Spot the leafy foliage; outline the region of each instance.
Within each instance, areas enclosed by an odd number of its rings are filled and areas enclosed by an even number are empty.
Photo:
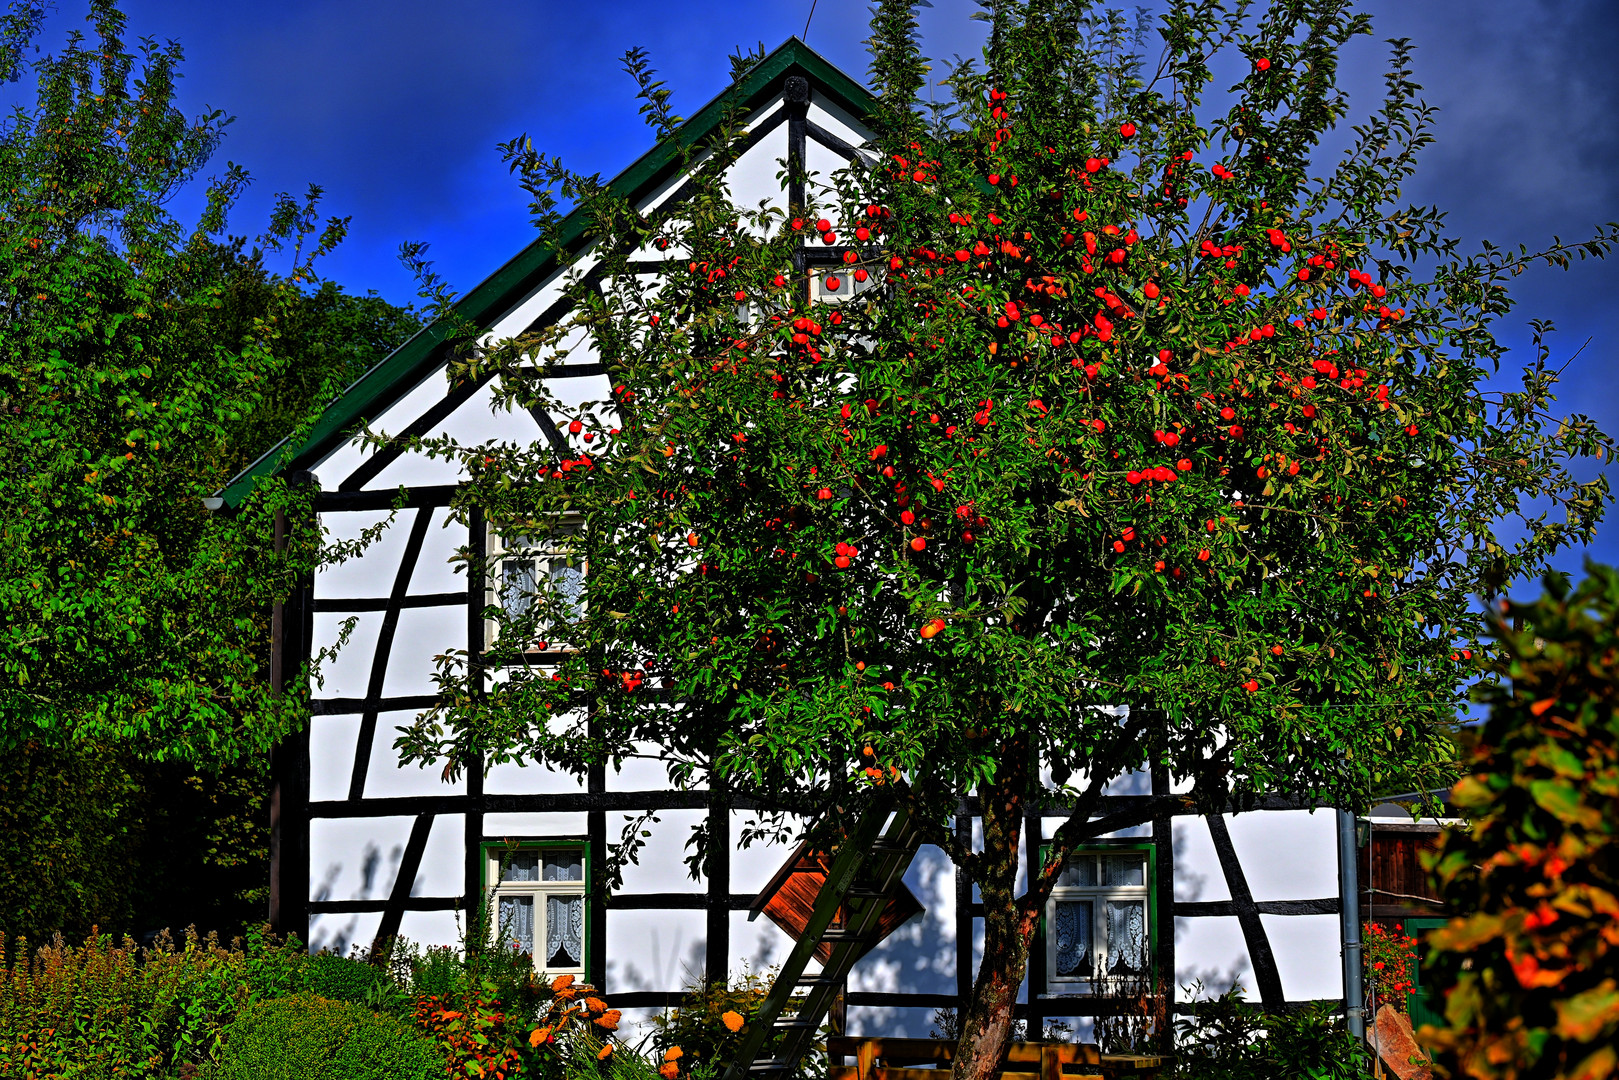
[[[1456,785],[1451,798],[1468,825],[1447,831],[1428,861],[1451,907],[1468,913],[1429,934],[1436,985],[1445,987],[1445,1028],[1423,1028],[1453,1075],[1486,1078],[1578,1078],[1592,1080],[1619,1074],[1619,714],[1619,574],[1609,567],[1587,564],[1587,578],[1576,588],[1557,575],[1547,575],[1545,596],[1531,604],[1503,603],[1495,628],[1503,650],[1491,665],[1512,682],[1484,694],[1492,709],[1468,774]]]
[[[1461,255],[1434,208],[1402,205],[1399,190],[1430,135],[1431,114],[1410,78],[1410,44],[1394,43],[1382,107],[1358,127],[1350,153],[1319,171],[1312,160],[1322,136],[1350,115],[1335,81],[1337,50],[1371,28],[1346,0],[1238,4],[1180,1],[1151,29],[1084,1],[991,2],[985,62],[954,69],[947,105],[927,113],[912,4],[899,0],[875,8],[870,41],[879,106],[871,155],[829,177],[804,177],[806,206],[740,206],[725,178],[741,148],[747,118],[731,112],[702,147],[669,131],[667,97],[637,52],[629,58],[655,130],[684,153],[690,198],[645,210],[515,140],[506,152],[535,198],[535,219],[566,264],[574,315],[561,325],[464,351],[453,376],[500,375],[497,401],[557,416],[565,444],[414,442],[469,475],[453,507],[589,566],[585,604],[551,582],[524,613],[497,609],[499,682],[461,651],[441,656],[441,700],[399,743],[406,761],[530,760],[575,772],[658,745],[677,783],[715,782],[836,829],[874,788],[901,799],[984,894],[987,956],[963,1028],[957,1075],[984,1076],[1000,1061],[1038,916],[1073,845],[1178,809],[1241,806],[1262,793],[1351,806],[1388,782],[1428,788],[1455,775],[1450,729],[1483,627],[1474,598],[1541,570],[1552,553],[1590,537],[1610,498],[1605,479],[1579,482],[1569,465],[1613,445],[1585,416],[1555,419],[1550,348],[1543,343],[1512,392],[1487,389],[1504,352],[1490,328],[1511,306],[1504,282],[1526,264],[1606,255],[1619,226],[1579,245]],[[587,348],[613,371],[611,399],[580,404],[554,396],[541,376]],[[1031,805],[1071,808],[1020,896],[1016,857]],[[1181,782],[1122,810],[1102,802],[1109,782],[1143,768]],[[561,247],[554,189],[580,202],[594,244],[581,254]],[[947,828],[960,799],[979,800],[985,846],[973,851]],[[1222,95],[1211,86],[1213,55],[1234,51],[1246,75]],[[1162,51],[1150,61],[1136,44],[1152,30]],[[788,828],[768,814],[753,836]]]
[[[691,989],[680,1006],[654,1018],[651,1046],[663,1056],[665,1080],[688,1076],[696,1080],[719,1076],[741,1046],[747,1025],[753,1022],[768,993],[771,981],[770,977],[746,970],[732,983],[703,983]],[[826,1061],[820,1053],[811,1053],[801,1059],[793,1076],[800,1080],[825,1073]],[[761,1055],[772,1056],[770,1042],[761,1049]]]
[[[1241,988],[1235,986],[1219,998],[1196,1002],[1194,1014],[1176,1020],[1176,1059],[1174,1069],[1177,1080],[1239,1080],[1255,1076],[1275,1077],[1279,1080],[1369,1080],[1373,1075],[1373,1060],[1365,1045],[1348,1034],[1332,1007],[1319,1004],[1281,1015],[1267,1015],[1244,999]]]
[[[431,1041],[402,1022],[346,1002],[332,1001],[304,993],[257,1003],[242,1011],[225,1030],[223,1050],[217,1065],[203,1071],[204,1080],[259,1080],[272,1076],[286,1080],[430,1080],[443,1075],[444,1064]]]
[[[32,741],[0,753],[0,928],[39,941],[59,932],[78,940],[96,926],[116,935],[195,925],[231,938],[262,917],[268,856],[268,821],[263,811],[266,785],[262,769],[250,762],[201,775],[183,764],[142,761],[126,751],[89,742],[61,748]]]
[[[298,962],[298,949],[255,934],[246,947],[223,948],[215,938],[189,934],[177,949],[166,935],[144,949],[126,937],[120,946],[104,935],[92,935],[80,946],[67,945],[59,936],[52,944],[32,949],[25,938],[12,939],[0,977],[0,1076],[8,1078],[75,1076],[170,1076],[184,1067],[196,1068],[215,1057],[224,1026],[246,1005],[277,993],[284,981],[275,975]]]
[[[123,43],[125,19],[112,0],[94,0],[88,35],[73,32],[61,52],[34,63],[34,102],[16,104],[0,138],[0,402],[0,636],[0,731],[11,746],[29,739],[58,746],[91,738],[151,758],[215,765],[252,757],[300,721],[301,697],[273,695],[261,677],[266,613],[318,559],[318,538],[308,526],[307,499],[272,481],[236,517],[210,516],[201,503],[269,440],[326,400],[382,342],[411,329],[415,317],[375,298],[346,297],[330,285],[315,287],[314,264],[345,232],[346,220],[317,221],[318,187],[301,202],[281,196],[261,249],[287,252],[294,268],[286,278],[266,271],[261,250],[220,239],[231,203],[249,180],[235,165],[207,184],[207,207],[193,230],[182,227],[164,207],[209,161],[229,121],[217,111],[188,120],[173,106],[181,49],[145,41],[132,52]],[[0,25],[0,78],[20,83],[40,20],[33,5],[17,3]],[[284,551],[269,542],[278,510],[295,523]]]
[[[1363,927],[1363,963],[1365,980],[1376,988],[1378,1001],[1402,1012],[1407,1011],[1409,994],[1414,990],[1417,960],[1416,939],[1409,937],[1398,927],[1390,927],[1378,922],[1366,922]]]

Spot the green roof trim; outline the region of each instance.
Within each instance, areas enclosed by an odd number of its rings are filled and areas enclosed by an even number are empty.
[[[789,75],[806,75],[815,90],[857,118],[873,113],[877,98],[794,36],[755,65],[741,80],[723,91],[680,127],[672,137],[657,144],[608,183],[610,189],[633,200],[648,194],[677,170],[680,150],[706,139],[717,127],[727,108],[736,105],[751,111],[775,94]],[[427,326],[358,379],[323,411],[322,415],[290,458],[289,470],[303,470],[341,445],[364,418],[375,416],[415,386],[441,362],[444,328],[437,323]],[[459,315],[480,326],[486,326],[533,290],[556,266],[556,256],[549,246],[536,239],[454,305]],[[288,443],[285,439],[235,476],[220,493],[229,507],[239,506],[260,478],[273,475]],[[583,210],[576,209],[562,220],[558,237],[562,246],[577,251],[582,244],[586,226]]]

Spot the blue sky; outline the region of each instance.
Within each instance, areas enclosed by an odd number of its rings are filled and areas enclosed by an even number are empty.
[[[466,291],[529,241],[525,197],[500,164],[494,144],[524,133],[577,169],[613,175],[650,142],[619,59],[627,47],[645,45],[685,116],[722,90],[732,50],[761,41],[770,47],[804,31],[812,0],[568,3],[507,0],[287,0],[273,5],[191,0],[126,0],[131,35],[179,40],[187,52],[180,102],[190,112],[214,106],[237,118],[216,159],[244,165],[255,181],[232,220],[232,232],[257,233],[274,193],[323,185],[327,213],[353,216],[351,239],[326,264],[326,273],[354,292],[371,288],[400,303],[414,299],[414,284],[395,259],[400,241],[426,241],[437,267],[458,291]],[[1358,115],[1376,106],[1388,38],[1409,37],[1417,43],[1416,78],[1440,113],[1436,138],[1406,196],[1445,207],[1464,246],[1580,238],[1619,213],[1619,5],[1600,0],[1374,0],[1374,35],[1358,40],[1343,59],[1343,80]],[[1529,317],[1557,323],[1556,353],[1566,356],[1586,345],[1565,373],[1562,406],[1595,415],[1608,431],[1619,431],[1612,359],[1619,336],[1619,264],[1588,263],[1567,274],[1543,269],[1524,274],[1516,291],[1521,303],[1500,332],[1526,356]],[[816,0],[806,40],[846,72],[864,78],[867,4]],[[975,52],[982,24],[970,21],[971,0],[935,0],[920,13],[927,54],[944,57]],[[47,42],[82,18],[82,3],[60,0]],[[1619,510],[1592,554],[1619,562]],[[1579,555],[1559,561],[1577,570]]]

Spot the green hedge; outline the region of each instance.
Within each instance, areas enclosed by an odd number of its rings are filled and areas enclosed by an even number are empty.
[[[444,1075],[445,1063],[432,1043],[407,1025],[353,1004],[302,994],[257,1003],[240,1013],[226,1029],[219,1062],[205,1073],[206,1080],[428,1080]]]

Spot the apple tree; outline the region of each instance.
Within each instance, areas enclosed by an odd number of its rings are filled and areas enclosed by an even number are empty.
[[[439,675],[446,701],[400,739],[405,760],[527,759],[577,771],[656,743],[679,782],[722,784],[785,813],[899,800],[982,891],[986,945],[954,1068],[962,1079],[991,1076],[1001,1060],[1039,915],[1073,846],[1175,810],[1239,808],[1262,794],[1351,806],[1385,783],[1436,785],[1452,775],[1451,725],[1483,630],[1476,598],[1541,569],[1556,550],[1590,539],[1609,499],[1606,481],[1575,478],[1575,459],[1606,456],[1612,442],[1583,416],[1551,419],[1555,378],[1544,347],[1508,390],[1491,383],[1504,352],[1491,327],[1512,308],[1504,282],[1524,265],[1606,253],[1613,227],[1585,245],[1461,254],[1434,209],[1401,204],[1400,189],[1432,131],[1402,42],[1392,48],[1386,95],[1341,156],[1321,164],[1321,140],[1350,114],[1336,79],[1338,51],[1370,24],[1344,0],[1291,0],[1257,7],[1183,0],[1149,28],[1080,0],[991,1],[983,60],[954,68],[930,112],[911,3],[889,0],[873,11],[870,82],[881,103],[865,161],[808,183],[805,206],[737,206],[724,180],[746,117],[687,151],[692,197],[646,213],[518,140],[506,150],[531,191],[541,232],[556,236],[558,194],[588,208],[594,240],[572,277],[573,317],[555,328],[465,349],[463,371],[500,371],[503,402],[562,414],[569,447],[420,441],[422,450],[462,461],[471,479],[456,503],[586,560],[584,602],[543,584],[531,611],[502,618],[497,660],[545,647],[554,663],[512,666],[494,683],[463,653],[445,653]],[[536,379],[584,341],[612,370],[612,398],[569,409]],[[1018,851],[1030,814],[1068,808],[1047,855],[1019,892]],[[1105,801],[1107,784],[1143,768],[1169,774],[1176,790],[1123,804]],[[658,136],[684,145],[663,88],[632,62]],[[983,845],[974,850],[947,827],[961,799],[982,816]],[[804,246],[835,256],[816,290],[793,267]],[[1235,63],[1242,77],[1219,91],[1213,70]]]

